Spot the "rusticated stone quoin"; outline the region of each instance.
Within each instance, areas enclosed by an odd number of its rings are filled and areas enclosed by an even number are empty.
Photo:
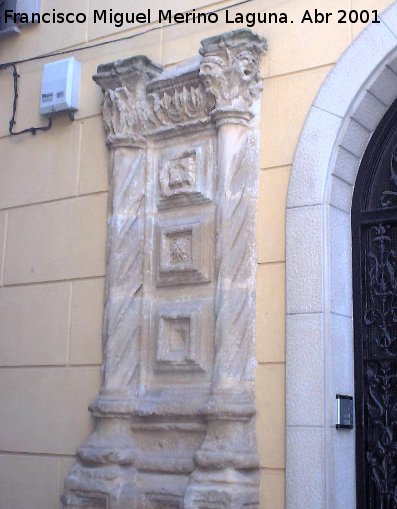
[[[168,71],[141,56],[100,66],[94,80],[103,88],[103,120],[111,161],[108,227],[106,300],[103,332],[104,356],[103,377],[99,395],[89,408],[96,420],[95,433],[77,450],[77,460],[66,479],[62,504],[69,509],[136,509],[175,508],[184,509],[255,508],[259,507],[259,475],[254,421],[255,415],[254,385],[255,285],[256,267],[255,224],[258,166],[258,112],[262,83],[259,71],[260,58],[267,48],[264,40],[248,30],[240,30],[203,40],[200,55]]]

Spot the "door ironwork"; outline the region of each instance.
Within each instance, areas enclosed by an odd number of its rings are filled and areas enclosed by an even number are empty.
[[[355,353],[356,472],[357,480],[357,509],[397,509],[397,104],[395,103],[375,131],[362,160],[354,191],[352,212],[353,260],[353,286]]]

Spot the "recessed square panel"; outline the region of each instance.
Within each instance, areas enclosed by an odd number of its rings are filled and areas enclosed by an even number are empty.
[[[187,361],[191,356],[189,355],[191,343],[191,335],[193,326],[191,316],[187,315],[188,316],[160,316],[158,323],[158,337],[164,339],[158,344],[157,355],[157,361],[164,362],[176,362],[178,363]]]
[[[207,282],[211,280],[212,270],[212,252],[213,236],[210,213],[202,213],[201,215],[158,221],[156,228],[155,258],[156,268],[156,286],[178,285]]]
[[[158,179],[157,204],[159,209],[189,205],[197,203],[204,203],[212,200],[213,188],[214,150],[214,142],[212,138],[208,138],[203,140],[187,139],[186,142],[177,144],[159,149],[156,159]]]
[[[160,195],[167,198],[181,195],[188,195],[196,192],[196,179],[197,163],[196,158],[197,148],[186,152],[178,157],[164,160],[161,165],[160,176]]]
[[[212,335],[209,330],[205,334],[205,327],[212,325],[211,312],[209,306],[198,302],[176,302],[172,303],[162,303],[158,305],[155,316],[155,348],[154,371],[206,371],[208,366],[208,351],[209,347],[206,343]]]
[[[179,231],[172,231],[164,235],[164,239],[163,253],[165,257],[163,265],[165,267],[166,265],[170,267],[173,265],[180,268],[181,264],[192,266],[193,258],[193,229],[198,225],[193,225]]]

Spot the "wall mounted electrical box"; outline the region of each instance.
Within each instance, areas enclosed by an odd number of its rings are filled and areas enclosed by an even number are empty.
[[[72,119],[79,106],[80,79],[81,69],[80,63],[73,57],[49,63],[44,65],[42,81],[40,104],[40,114],[48,116],[64,112],[69,114]]]
[[[33,13],[40,13],[40,0],[0,0],[0,38],[2,38],[15,33],[20,33],[20,28],[32,23],[28,22],[20,23],[18,18],[15,19],[13,16],[9,16],[7,20],[5,14],[6,10],[15,13],[22,13],[26,14],[26,18],[30,20]]]

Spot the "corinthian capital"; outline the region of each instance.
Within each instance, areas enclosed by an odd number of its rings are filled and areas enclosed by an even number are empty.
[[[144,143],[142,133],[149,127],[151,122],[146,95],[146,88],[149,81],[162,72],[162,68],[152,63],[147,57],[139,56],[129,59],[99,66],[97,74],[93,77],[94,81],[100,85],[104,94],[103,103],[103,118],[104,126],[107,137],[107,144],[111,146],[135,146]]]
[[[248,30],[239,30],[203,40],[200,52],[203,58],[200,68],[200,75],[208,94],[215,103],[211,114],[221,121],[245,123],[251,118],[251,107],[262,91],[262,81],[259,69],[261,55],[267,50],[266,40]]]

